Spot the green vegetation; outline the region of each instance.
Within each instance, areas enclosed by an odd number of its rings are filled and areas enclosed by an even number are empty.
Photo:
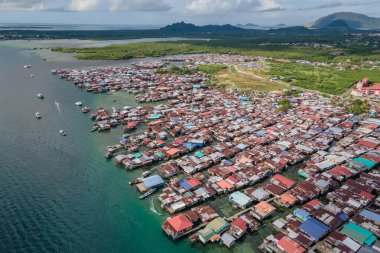
[[[277,103],[280,105],[279,111],[283,111],[282,112],[289,110],[293,108],[291,104],[288,100],[284,99],[285,100],[281,100]]]
[[[353,86],[353,84],[364,77],[368,77],[372,80],[380,80],[380,72],[377,70],[364,70],[360,69],[356,70],[339,70],[329,67],[316,67],[291,63],[285,63],[273,62],[271,66],[270,75],[274,77],[282,76],[284,81],[294,86],[302,87],[302,88],[314,90],[335,95],[340,95]]]
[[[196,69],[192,69],[187,67],[183,67],[173,66],[168,69],[163,69],[161,68],[157,69],[157,73],[160,74],[170,73],[179,75],[183,75],[192,74],[196,72]]]
[[[220,71],[227,68],[228,67],[224,65],[214,64],[203,64],[205,65],[200,65],[196,68],[191,68],[184,66],[185,67],[171,66],[170,68],[166,69],[162,68],[158,68],[156,72],[159,74],[170,73],[180,75],[192,74],[198,71],[201,71],[205,73],[210,75],[214,75],[218,73]]]
[[[349,107],[348,105],[347,110],[350,113],[354,113],[358,115],[365,113],[368,113],[370,109],[370,104],[369,106],[368,101],[364,101],[359,99],[354,99],[356,100],[350,101]]]
[[[214,75],[221,71],[222,70],[227,68],[227,66],[218,64],[204,64],[206,65],[201,65],[197,67],[198,70],[203,72],[207,74]]]
[[[288,96],[298,96],[301,92],[302,94],[302,90],[296,89],[285,89],[287,90],[283,91],[283,95]]]

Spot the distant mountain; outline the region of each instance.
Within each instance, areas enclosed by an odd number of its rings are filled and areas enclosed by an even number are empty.
[[[270,29],[269,32],[270,32],[278,34],[308,34],[312,32],[311,30],[302,26],[294,26],[294,27],[276,28]]]
[[[349,26],[346,22],[347,21],[341,20],[335,20],[326,26],[320,29],[320,30],[334,32],[339,32],[344,33],[354,31],[354,29]]]
[[[346,23],[346,24],[349,28],[358,29],[376,29],[374,30],[380,29],[380,18],[377,18],[371,17],[361,14],[349,12],[338,12],[340,13],[335,13],[321,18],[314,22],[310,24],[305,25],[305,27],[311,28],[315,28],[319,29],[324,28],[332,24],[333,22],[338,21],[342,21]],[[336,26],[337,24],[338,23],[333,24]],[[342,24],[341,22],[340,27]]]
[[[259,27],[259,25],[251,23],[248,23],[243,26],[255,27]]]
[[[206,33],[213,34],[242,34],[247,32],[247,30],[245,29],[230,25],[231,24],[221,25],[213,25],[197,26],[193,24],[189,23],[179,22],[177,23],[171,24],[159,29],[161,33],[172,34],[202,34]]]

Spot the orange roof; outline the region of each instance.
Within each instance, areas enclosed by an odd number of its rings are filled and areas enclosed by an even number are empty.
[[[169,155],[173,155],[181,151],[181,150],[177,148],[173,148],[165,152]]]
[[[225,168],[230,172],[234,173],[238,170],[236,168],[232,166],[229,166]]]
[[[285,200],[283,201],[287,202],[291,204],[294,204],[296,202],[296,198],[292,197],[294,196],[289,195],[286,193],[285,193],[280,196],[282,200]]]
[[[193,224],[184,214],[178,214],[178,215],[173,217],[168,220],[168,222],[173,228],[174,229],[178,232],[189,229],[190,228],[194,225]]]
[[[223,189],[232,189],[235,187],[226,181],[224,180],[220,180],[222,181],[217,182],[218,186],[219,186]]]
[[[306,251],[306,249],[304,248],[295,241],[288,237],[289,236],[283,236],[278,242],[278,246],[284,250],[285,252],[292,253],[302,253]]]
[[[272,179],[277,181],[284,185],[288,188],[289,188],[296,184],[296,182],[282,175],[278,174],[276,174]]]
[[[266,201],[262,201],[256,205],[255,208],[266,214],[269,214],[276,210],[276,208],[267,202]]]

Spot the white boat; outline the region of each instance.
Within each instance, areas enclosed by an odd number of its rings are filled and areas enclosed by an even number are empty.
[[[38,111],[37,113],[36,111],[35,116],[37,119],[41,119],[42,116],[41,115]]]
[[[144,178],[150,175],[150,171],[146,171],[142,173],[142,177]]]
[[[31,65],[24,65],[24,68],[29,69],[27,68],[31,68]]]
[[[67,135],[63,130],[59,130],[59,132],[62,136],[66,136]]]
[[[30,77],[35,77],[35,75],[33,74],[31,74]]]
[[[82,102],[80,101],[78,101],[74,103],[76,104],[74,105],[78,106],[82,106]]]
[[[40,93],[38,95],[37,93],[37,97],[40,99],[43,99],[44,97],[44,95]]]

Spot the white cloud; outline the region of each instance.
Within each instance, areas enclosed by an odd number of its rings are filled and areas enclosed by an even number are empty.
[[[38,0],[10,0],[12,1],[6,0],[0,0],[0,9],[3,10],[44,10],[45,8],[45,2],[47,2],[48,1]]]
[[[77,11],[90,11],[96,9],[100,4],[100,0],[71,0],[68,7],[70,9],[68,10]]]
[[[248,12],[253,11],[251,12],[275,11],[284,10],[278,3],[273,0],[193,0],[185,6],[185,12],[189,14],[221,14],[235,12]]]
[[[166,11],[172,8],[171,7],[168,3],[167,5],[163,0],[109,0],[109,10],[114,11],[146,11],[150,12],[159,11]]]

